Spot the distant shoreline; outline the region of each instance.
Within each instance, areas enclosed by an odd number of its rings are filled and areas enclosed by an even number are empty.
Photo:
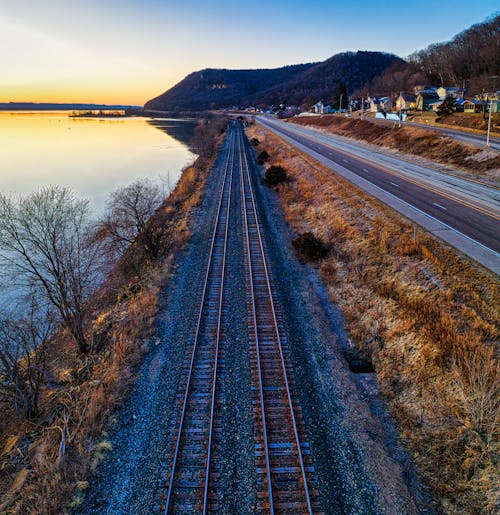
[[[120,105],[90,104],[80,103],[41,103],[19,102],[10,102],[8,103],[0,103],[0,111],[53,111],[84,110],[127,110],[131,109],[136,110],[142,110],[142,106]]]

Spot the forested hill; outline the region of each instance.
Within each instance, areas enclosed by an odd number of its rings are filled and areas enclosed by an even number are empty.
[[[461,87],[465,84],[470,93],[479,93],[483,88],[487,91],[498,88],[500,84],[498,77],[500,73],[500,14],[496,13],[483,22],[474,25],[455,36],[448,42],[434,44],[423,50],[416,52],[410,56],[410,62],[418,67],[429,79],[433,84]]]
[[[290,66],[274,69],[242,70],[214,69],[206,69],[192,73],[180,82],[155,99],[148,101],[144,108],[174,111],[200,111],[210,109],[229,107],[240,104],[244,98],[254,95],[260,91],[271,88],[281,83],[285,83],[299,75],[315,64],[304,64],[302,65]]]
[[[500,86],[500,21],[500,15],[496,14],[488,18],[483,22],[474,25],[453,37],[450,41],[433,44],[410,55],[408,62],[396,62],[364,87],[355,93],[360,96],[369,93],[377,95],[396,95],[403,91],[412,91],[415,86],[424,85],[466,87],[469,97],[482,92],[498,90]]]
[[[145,103],[145,109],[172,111],[197,111],[237,106],[244,107],[251,105],[268,105],[282,103],[289,105],[301,105],[307,103],[314,103],[320,100],[328,102],[335,96],[342,82],[349,92],[362,87],[399,58],[391,54],[376,52],[359,51],[338,54],[323,62],[290,66],[274,69],[238,70],[216,69],[207,69],[192,73],[176,85],[161,95]]]

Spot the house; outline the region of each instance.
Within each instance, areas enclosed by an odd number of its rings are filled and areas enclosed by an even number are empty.
[[[392,98],[388,97],[382,97],[379,101],[379,109],[384,111],[388,111],[392,109],[394,107],[395,103]]]
[[[387,111],[393,108],[395,104],[393,100],[389,97],[369,97],[370,105],[370,112],[380,112]]]
[[[414,87],[414,92],[416,96],[420,93],[425,92],[436,92],[437,88],[438,87],[423,85],[418,85]]]
[[[435,91],[427,90],[423,90],[417,94],[416,99],[416,104],[415,109],[421,111],[427,111],[431,110],[430,105],[439,101],[439,96]]]
[[[315,114],[328,114],[334,112],[333,108],[329,105],[325,105],[322,101],[320,101],[315,104],[314,104],[312,108]]]
[[[471,99],[458,99],[456,103],[458,112],[473,113],[480,112],[482,108],[483,103],[480,101],[475,99],[469,100]]]
[[[484,93],[483,96],[483,101],[486,105],[485,109],[489,112],[490,108],[490,104],[491,104],[491,108],[492,114],[500,112],[500,91],[495,91],[497,92],[492,92]]]
[[[320,101],[318,102],[312,106],[312,110],[317,114],[321,114],[323,113],[324,105],[322,101]]]
[[[402,92],[396,100],[396,107],[398,111],[405,111],[415,109],[416,105],[416,98],[414,94]]]
[[[456,99],[463,99],[466,90],[460,88],[454,87],[441,87],[436,89],[436,93],[438,94],[440,100],[444,100],[446,98],[451,96],[452,97]]]
[[[370,112],[376,112],[378,111],[379,97],[369,97],[368,102],[369,100],[369,108]]]

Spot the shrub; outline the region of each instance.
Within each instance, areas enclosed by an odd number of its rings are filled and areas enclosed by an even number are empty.
[[[260,143],[258,139],[254,137],[253,139],[252,137],[250,141],[252,145],[256,147],[256,145],[257,147]]]
[[[293,247],[300,256],[309,261],[314,261],[326,257],[328,251],[323,243],[310,232],[307,232],[300,235],[292,241]]]
[[[286,171],[283,167],[279,166],[270,166],[266,171],[264,178],[264,182],[267,186],[272,187],[276,186],[281,183],[286,182],[288,178]]]
[[[259,162],[264,162],[268,160],[269,160],[270,156],[266,150],[263,150],[258,156],[257,158]]]

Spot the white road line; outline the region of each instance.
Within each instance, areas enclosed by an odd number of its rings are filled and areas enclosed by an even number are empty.
[[[439,208],[445,211],[448,211],[446,210],[448,209],[443,206],[437,203],[434,203],[432,204]]]
[[[370,173],[368,169],[364,168],[361,170],[367,173]]]
[[[345,159],[342,159],[343,162],[348,163],[349,163],[349,161]]]
[[[394,185],[394,186],[399,188],[400,187],[399,184],[395,183],[391,181],[390,184]]]

